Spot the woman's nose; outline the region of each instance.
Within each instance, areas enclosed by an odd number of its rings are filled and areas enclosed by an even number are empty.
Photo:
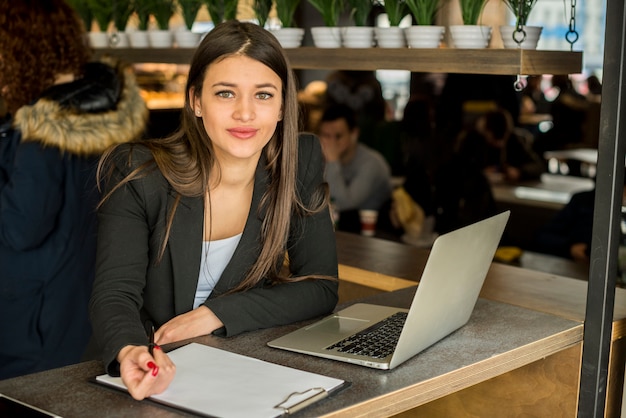
[[[253,100],[249,99],[245,99],[245,98],[238,101],[233,116],[234,118],[245,122],[246,121],[253,120],[255,116]]]

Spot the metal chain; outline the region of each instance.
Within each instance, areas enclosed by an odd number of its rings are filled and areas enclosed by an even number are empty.
[[[522,25],[521,18],[523,11],[523,1],[519,1],[518,6],[518,17],[516,20],[516,27],[512,34],[513,40],[520,46],[524,41],[526,37],[526,33]]]
[[[579,34],[576,30],[576,6],[577,0],[571,0],[571,15],[569,25],[569,29],[565,36],[568,43],[570,43],[570,49],[573,50],[574,44],[579,38]]]

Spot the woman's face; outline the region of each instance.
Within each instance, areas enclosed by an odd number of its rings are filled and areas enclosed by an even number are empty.
[[[206,71],[201,96],[190,98],[195,115],[202,118],[205,129],[214,146],[217,160],[221,163],[237,163],[247,161],[256,164],[263,148],[270,140],[275,131],[277,124],[282,119],[282,81],[276,73],[264,64],[245,56],[232,56],[211,64]]]

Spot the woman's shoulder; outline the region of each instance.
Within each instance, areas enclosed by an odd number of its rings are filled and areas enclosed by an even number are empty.
[[[154,160],[152,153],[148,146],[144,143],[140,142],[130,142],[126,143],[120,144],[112,148],[110,152],[110,158],[120,167],[127,167],[133,169],[146,163]]]

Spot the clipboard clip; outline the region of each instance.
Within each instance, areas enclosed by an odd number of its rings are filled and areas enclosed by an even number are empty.
[[[294,392],[290,394],[280,403],[274,406],[273,408],[282,409],[284,414],[293,414],[317,401],[322,399],[328,396],[328,392],[322,387],[316,387],[300,392]]]

